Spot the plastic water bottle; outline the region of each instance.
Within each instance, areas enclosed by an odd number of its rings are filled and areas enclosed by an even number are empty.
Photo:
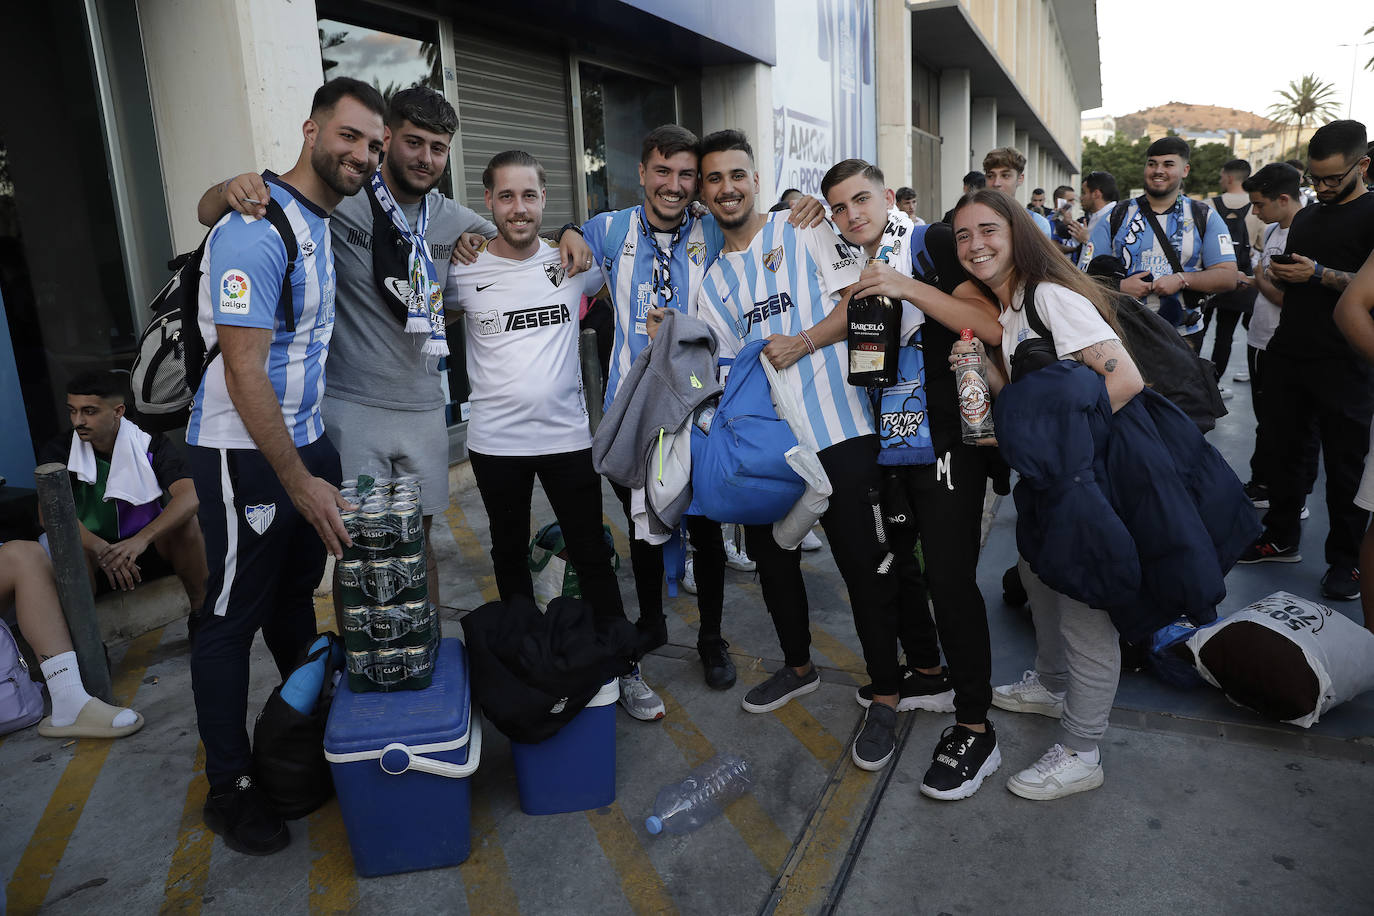
[[[654,806],[654,813],[646,819],[646,828],[650,834],[656,835],[665,831],[676,835],[691,832],[719,814],[727,803],[745,793],[752,787],[752,773],[749,764],[739,756],[731,754],[720,754],[693,770],[679,783],[664,786],[658,793]]]

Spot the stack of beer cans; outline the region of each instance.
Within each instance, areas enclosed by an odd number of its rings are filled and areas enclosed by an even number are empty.
[[[341,592],[344,638],[350,689],[356,692],[424,689],[430,685],[440,636],[437,608],[428,601],[425,548],[418,479],[409,476],[392,479],[362,476],[344,482],[340,495],[358,508],[341,510],[342,520],[353,542],[338,565],[338,584]]]

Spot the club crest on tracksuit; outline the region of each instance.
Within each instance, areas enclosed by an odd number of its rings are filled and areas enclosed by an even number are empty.
[[[259,535],[263,535],[273,522],[277,506],[273,503],[247,506],[244,509],[244,516],[250,527]]]

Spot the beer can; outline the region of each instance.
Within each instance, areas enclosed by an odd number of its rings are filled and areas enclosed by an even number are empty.
[[[402,604],[402,613],[409,627],[405,640],[407,647],[432,643],[437,627],[437,611],[427,600],[422,599]]]
[[[412,501],[398,501],[391,504],[391,517],[399,542],[408,543],[419,540],[423,535],[423,527],[422,518],[418,504]]]
[[[342,624],[346,641],[353,642],[370,638],[369,621],[371,613],[370,607],[363,605],[345,605],[342,610]]]
[[[408,604],[418,600],[425,600],[427,596],[427,573],[426,560],[422,553],[411,556],[402,556],[395,561],[400,569],[398,577],[400,584],[400,599]]]
[[[340,490],[349,489],[354,490],[355,492],[359,490],[359,480],[356,478],[350,478],[342,481],[340,485]]]
[[[347,558],[337,562],[336,571],[341,602],[343,607],[358,606],[365,604],[364,578],[365,560]]]
[[[354,504],[358,504],[360,500],[360,496],[356,488],[345,487],[341,487],[339,491],[339,496],[346,501]]]
[[[371,665],[372,659],[372,652],[364,650],[362,651],[348,651],[346,654],[346,660],[347,670],[349,674],[359,674],[366,675]]]
[[[373,652],[373,663],[371,671],[372,680],[385,690],[396,689],[402,685],[406,678],[406,662],[403,650],[396,648],[384,648]]]
[[[377,689],[370,675],[372,664],[372,651],[347,651],[346,656],[349,689],[356,693],[371,692]]]
[[[401,475],[393,479],[393,488],[403,487],[412,488],[418,491],[421,487],[420,478],[414,475]]]
[[[423,689],[429,687],[432,681],[433,665],[433,650],[431,644],[409,647],[405,649],[406,685],[407,689]]]
[[[359,533],[353,538],[362,548],[372,551],[383,551],[394,545],[395,538],[390,519],[385,503],[368,501],[359,512]]]
[[[372,607],[367,630],[374,641],[382,643],[390,643],[406,635],[411,629],[410,621],[405,617],[402,606],[394,604],[383,604]]]
[[[391,497],[393,503],[406,502],[420,503],[420,489],[411,487],[397,485],[392,491]]]
[[[404,586],[399,580],[391,559],[373,559],[366,562],[362,589],[369,598],[378,603],[390,603]]]

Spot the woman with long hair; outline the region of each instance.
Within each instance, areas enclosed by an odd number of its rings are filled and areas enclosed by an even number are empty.
[[[1051,336],[1057,358],[1077,360],[1102,376],[1114,413],[1142,391],[1143,381],[1122,340],[1107,291],[1080,273],[1042,232],[1019,203],[1001,191],[984,189],[967,193],[955,207],[953,223],[958,256],[967,273],[999,307],[1002,329],[1001,364],[987,360],[990,387],[995,398],[1010,377],[1010,360],[1019,343],[1038,335],[1027,319],[1023,297],[1028,284],[1034,284],[1034,309]],[[1036,713],[1061,719],[1060,739],[1035,764],[1009,777],[1008,790],[1027,799],[1046,800],[1096,788],[1104,782],[1098,743],[1106,729],[1120,673],[1119,635],[1107,613],[1049,589],[1021,558],[1017,566],[1030,599],[1037,640],[1036,664],[1018,683],[994,688],[993,705],[1009,711]],[[976,341],[954,345],[955,354],[982,346]]]

